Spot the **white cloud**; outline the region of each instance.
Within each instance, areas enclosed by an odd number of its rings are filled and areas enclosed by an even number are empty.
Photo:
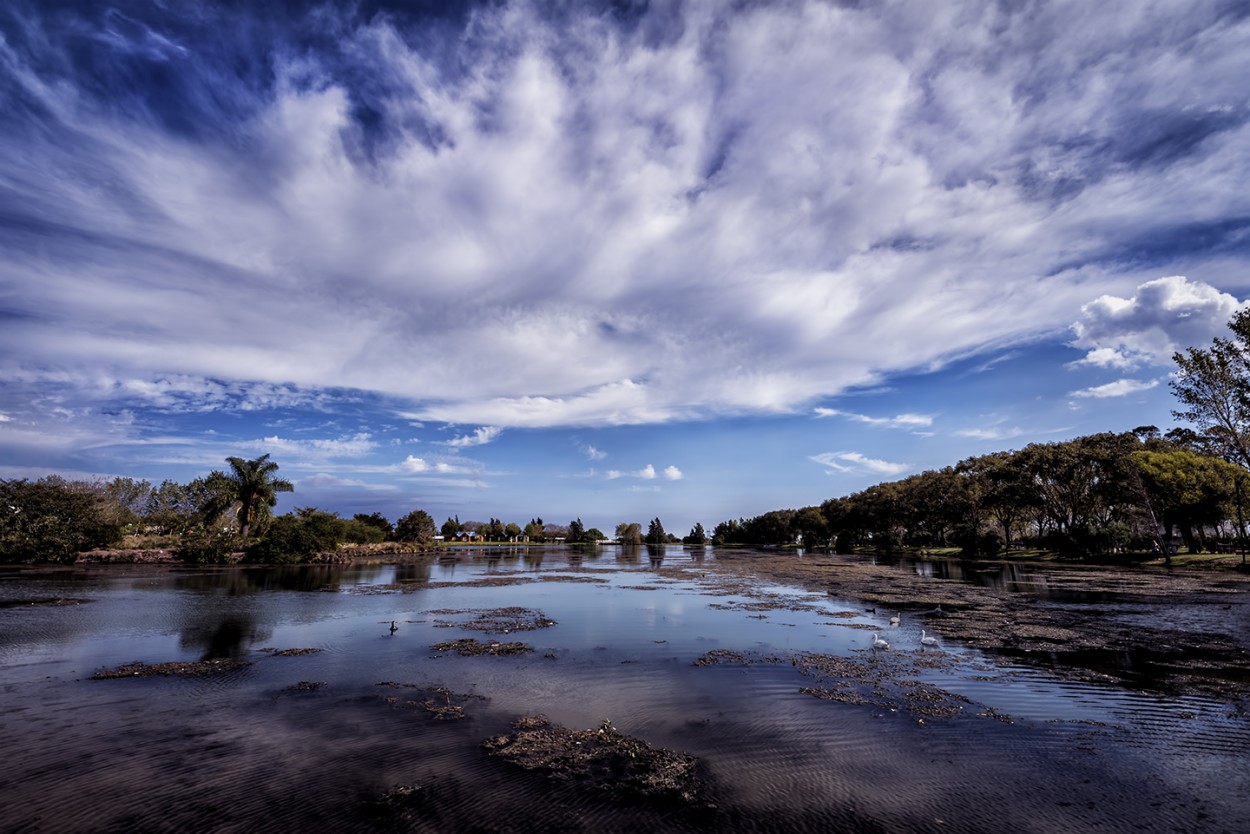
[[[265,45],[275,84],[257,90],[213,58],[235,26],[206,10],[204,43],[180,42],[145,24],[126,37],[105,31],[111,47],[175,64],[181,49],[197,56],[180,103],[203,136],[162,131],[157,115],[98,97],[101,84],[72,76],[74,39],[57,28],[64,17],[22,7],[28,53],[0,42],[0,61],[30,104],[0,126],[0,172],[13,208],[0,285],[22,288],[0,338],[0,381],[33,390],[32,374],[80,376],[84,400],[141,401],[172,411],[257,409],[346,390],[402,399],[409,419],[495,427],[644,424],[737,413],[802,411],[816,398],[1062,330],[1089,297],[1074,342],[1096,362],[1160,361],[1174,347],[1204,341],[1239,302],[1206,284],[1159,276],[1180,263],[1215,284],[1244,282],[1236,219],[1250,216],[1243,81],[1250,73],[1244,28],[1211,3],[1094,4],[1078,15],[1062,4],[1042,4],[1028,14],[973,0],[932,11],[931,4],[688,3],[662,21],[658,3],[633,27],[574,4],[558,16],[524,0],[478,6],[455,42],[455,65],[443,65],[401,14],[363,18],[335,5],[318,7],[318,23],[335,32],[333,50]],[[195,112],[199,101],[230,102],[244,117]],[[906,429],[925,416],[902,414],[879,424]],[[483,429],[450,442],[488,442]]]
[[[875,417],[823,407],[817,407],[814,411],[818,418],[839,416],[852,421],[880,427],[906,429],[915,429],[928,427],[932,425],[934,419],[928,415],[906,413],[897,415],[893,417]]]
[[[331,439],[297,440],[271,436],[244,445],[274,454],[300,458],[358,457],[372,453],[378,446],[369,433],[358,433],[354,435]]]
[[[368,483],[358,479],[345,479],[326,473],[319,473],[302,479],[296,482],[297,488],[357,487],[369,487]]]
[[[496,426],[483,426],[470,434],[457,437],[450,441],[446,441],[442,444],[455,448],[464,448],[488,444],[498,437],[502,429]]]
[[[1151,389],[1159,385],[1159,380],[1153,380],[1143,381],[1123,378],[1113,382],[1077,391],[1071,392],[1071,396],[1081,398],[1109,398],[1125,396]]]
[[[609,480],[614,480],[622,477],[624,473],[620,471],[615,469],[610,469],[605,474],[605,478]]]
[[[674,465],[667,466],[663,473],[666,479],[675,481],[683,479],[684,475],[680,469]]]
[[[828,452],[812,456],[810,459],[833,470],[844,472],[865,471],[876,474],[888,476],[897,476],[912,468],[912,464],[896,463],[867,457],[857,452]]]
[[[1128,369],[1145,363],[1167,364],[1175,352],[1194,346],[1205,346],[1214,336],[1225,335],[1228,319],[1247,304],[1207,284],[1191,281],[1181,275],[1150,280],[1138,286],[1135,294],[1128,299],[1108,294],[1082,307],[1082,320],[1073,325],[1074,336],[1073,346],[1088,350],[1084,359],[1077,363],[1109,368]]]
[[[584,447],[584,452],[590,460],[603,460],[608,454],[589,444]]]
[[[954,431],[956,436],[982,440],[1006,440],[1021,436],[1026,433],[1023,429],[1017,426],[1011,427],[976,427]]]
[[[423,458],[411,455],[408,455],[399,465],[400,471],[410,473],[419,473],[429,471],[430,466]]]
[[[651,480],[657,477],[656,471],[653,465],[647,464],[645,467],[632,473],[633,476],[639,478],[647,480]]]

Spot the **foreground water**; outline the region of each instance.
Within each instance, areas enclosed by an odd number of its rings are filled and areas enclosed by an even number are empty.
[[[0,572],[0,831],[601,831],[652,830],[814,831],[1242,831],[1250,808],[1250,719],[1225,703],[1066,680],[953,645],[921,649],[918,621],[890,627],[888,616],[836,598],[724,576],[713,553],[670,548],[662,554],[606,548],[596,556],[570,558],[570,551],[458,550],[456,557],[415,564],[332,568],[174,570],[153,568]],[[625,734],[698,757],[714,789],[714,811],[619,801],[594,789],[569,787],[486,756],[480,743],[533,713],[576,730],[609,721]],[[957,715],[934,715],[885,702],[850,703],[805,695],[823,682],[789,661],[813,652],[906,670],[905,692],[940,691],[962,700]],[[249,662],[239,670],[211,677],[92,680],[93,672],[135,661],[153,663],[222,657]],[[464,629],[477,612],[504,606],[538,610],[555,626],[500,636]],[[526,641],[535,651],[518,657],[468,657],[430,650],[435,643],[462,638]],[[441,722],[403,697],[438,687],[465,704],[467,719]],[[398,815],[379,810],[377,798],[400,786],[422,786],[422,802]],[[872,629],[892,642],[888,653],[870,650]],[[288,657],[273,650],[320,649]]]

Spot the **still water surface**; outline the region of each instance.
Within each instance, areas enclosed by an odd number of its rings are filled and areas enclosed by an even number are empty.
[[[1250,720],[1225,703],[1064,680],[946,643],[940,648],[949,662],[918,672],[924,682],[970,700],[959,716],[921,718],[905,709],[819,700],[799,692],[815,683],[787,660],[811,651],[872,662],[870,626],[890,639],[892,658],[920,651],[918,622],[888,627],[889,614],[797,588],[727,582],[713,553],[672,547],[659,557],[609,548],[584,558],[563,550],[458,550],[456,557],[415,564],[271,569],[115,568],[0,572],[0,831],[593,831],[658,830],[809,831],[1243,831],[1250,808]],[[531,713],[577,730],[610,721],[625,734],[699,757],[715,789],[716,811],[699,813],[611,801],[593,791],[569,789],[485,756],[480,743]],[[250,661],[245,668],[216,677],[91,680],[93,672],[134,661],[154,663],[219,657]],[[385,700],[396,691],[388,682],[469,695],[467,721],[443,721]],[[494,637],[457,627],[476,611],[506,606],[535,609],[557,623],[550,628]],[[536,651],[517,657],[467,657],[431,652],[432,644],[464,637],[525,641]],[[426,803],[405,817],[379,816],[372,799],[405,784],[426,786]],[[781,661],[695,666],[695,661],[718,648]],[[261,649],[316,648],[318,653],[283,658]],[[90,600],[76,605],[21,604],[57,599]],[[988,706],[1012,720],[985,717]]]

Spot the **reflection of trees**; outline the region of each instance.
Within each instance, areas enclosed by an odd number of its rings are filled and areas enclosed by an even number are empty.
[[[640,561],[640,554],[641,548],[637,545],[626,545],[622,544],[617,553],[616,559],[617,563],[636,564]]]
[[[398,564],[395,569],[395,582],[400,583],[424,584],[429,582],[431,575],[431,564],[427,559],[419,562]]]
[[[210,571],[199,571],[177,576],[174,585],[180,590],[211,591],[225,592],[230,595],[248,595],[277,590],[294,591],[319,591],[328,586],[336,586],[343,581],[345,574],[356,569],[341,565],[296,565],[271,567],[241,567]],[[355,572],[361,578],[368,578],[372,575],[381,573],[384,568],[379,566],[371,566]]]
[[[647,544],[646,549],[650,563],[651,568],[657,568],[661,566],[665,555],[665,546],[661,544]]]
[[[271,632],[259,629],[254,619],[248,614],[234,613],[213,623],[207,622],[196,623],[185,626],[180,633],[180,647],[185,648],[195,648],[201,651],[201,660],[225,658],[240,659],[258,638],[267,637]]]
[[[527,549],[523,557],[527,567],[533,570],[537,570],[541,568],[544,556],[544,551],[537,549]]]

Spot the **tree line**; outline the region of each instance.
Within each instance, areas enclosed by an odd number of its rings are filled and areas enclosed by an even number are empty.
[[[129,478],[74,482],[54,475],[37,480],[0,480],[0,562],[73,561],[81,552],[129,543],[171,543],[179,558],[192,563],[227,563],[241,559],[261,563],[299,562],[350,545],[368,545],[392,542],[404,549],[432,546],[439,538],[448,541],[463,539],[482,542],[594,544],[610,539],[596,527],[587,529],[579,517],[562,526],[533,517],[525,526],[492,518],[485,522],[449,518],[439,527],[427,511],[416,508],[393,523],[380,513],[356,514],[350,519],[313,507],[299,507],[279,517],[271,513],[280,493],[295,491],[290,481],[277,477],[278,464],[265,455],[255,459],[226,458],[229,468],[183,484],[167,480],[158,485]],[[655,518],[644,536],[638,523],[622,523],[616,527],[616,540],[626,544],[661,544],[679,541]],[[686,540],[702,545],[706,539],[699,524]]]
[[[1162,433],[1152,425],[1120,433],[1107,432],[975,457],[815,505],[719,522],[709,537],[699,523],[682,539],[666,531],[657,516],[644,531],[638,522],[617,524],[614,539],[623,544],[793,545],[849,551],[867,546],[887,553],[901,547],[957,547],[968,556],[991,556],[1020,545],[1081,557],[1133,550],[1151,550],[1168,556],[1179,541],[1193,553],[1225,545],[1244,536],[1250,455],[1250,312],[1237,313],[1228,325],[1233,336],[1173,355],[1178,369],[1170,385],[1181,406],[1173,416],[1192,425]],[[534,518],[524,525],[492,518],[485,522],[449,518],[439,527],[425,510],[416,509],[392,523],[378,512],[346,518],[313,507],[274,517],[278,494],[295,490],[290,482],[277,476],[278,464],[265,455],[255,459],[227,457],[228,469],[182,484],[167,480],[158,485],[127,478],[86,482],[50,476],[37,480],[0,480],[0,561],[72,560],[81,551],[118,545],[128,533],[174,539],[178,555],[190,562],[225,562],[242,557],[259,562],[299,561],[346,544],[398,543],[418,547],[466,536],[476,541],[594,544],[609,537],[577,518],[562,526]]]
[[[753,518],[722,521],[713,528],[712,544],[779,545],[799,543],[848,551],[867,546],[886,553],[901,547],[957,547],[968,556],[991,556],[1014,546],[1027,546],[1081,558],[1133,550],[1161,553],[1166,559],[1180,543],[1192,553],[1243,544],[1250,492],[1250,309],[1236,314],[1228,324],[1232,337],[1216,337],[1208,348],[1190,348],[1173,356],[1178,369],[1170,385],[1181,406],[1172,415],[1193,427],[1177,427],[1163,434],[1153,425],[1121,433],[1103,433],[980,456],[800,509],[775,510]]]

